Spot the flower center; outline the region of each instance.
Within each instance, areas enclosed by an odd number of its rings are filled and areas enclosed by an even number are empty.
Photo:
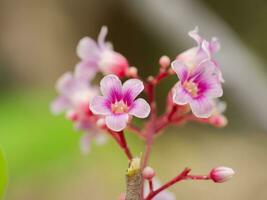
[[[192,97],[196,97],[198,94],[198,89],[197,84],[195,84],[195,83],[191,81],[187,82],[188,81],[184,82],[183,86],[185,89]]]
[[[118,114],[120,114],[128,112],[128,106],[122,101],[117,101],[119,102],[114,102],[116,103],[112,104],[111,108],[113,113]]]

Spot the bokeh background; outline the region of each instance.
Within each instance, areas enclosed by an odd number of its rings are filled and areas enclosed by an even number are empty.
[[[96,38],[103,23],[109,27],[108,39],[113,42],[115,49],[125,55],[132,65],[136,66],[143,77],[156,72],[158,59],[161,55],[165,54],[173,58],[181,51],[195,44],[187,36],[188,31],[199,25],[202,34],[206,36],[217,35],[222,39],[222,49],[219,56],[226,79],[224,99],[228,105],[226,114],[230,123],[225,129],[217,129],[204,125],[188,124],[180,128],[172,128],[156,140],[152,152],[151,165],[156,169],[159,179],[164,183],[186,166],[192,167],[195,173],[207,173],[211,167],[219,165],[229,166],[235,169],[236,175],[232,180],[224,184],[214,184],[210,182],[184,182],[173,186],[170,190],[174,192],[178,199],[263,200],[267,199],[267,169],[267,114],[266,110],[267,62],[267,2],[262,0],[240,0],[232,1],[198,0],[137,1],[79,0],[75,1],[67,0],[0,0],[0,143],[8,162],[9,182],[5,200],[55,200],[116,199],[124,189],[124,174],[127,164],[124,156],[111,139],[103,146],[93,146],[89,155],[85,156],[80,153],[79,146],[80,133],[74,131],[71,123],[65,120],[64,116],[56,117],[49,112],[49,103],[56,95],[54,84],[58,77],[67,70],[72,70],[78,59],[75,53],[76,46],[80,38],[87,35]],[[126,136],[131,147],[136,155],[143,151],[143,143],[130,133]],[[164,105],[164,96],[171,84],[172,80],[161,85],[158,97],[160,105]]]

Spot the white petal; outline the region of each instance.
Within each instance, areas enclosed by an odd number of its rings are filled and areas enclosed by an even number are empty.
[[[130,95],[130,96],[132,99],[133,100],[144,90],[144,86],[143,82],[138,79],[130,79],[123,83],[122,90],[124,95]]]
[[[213,111],[213,104],[212,100],[208,98],[203,97],[201,98],[192,100],[190,103],[190,105],[192,112],[196,117],[201,118],[206,118],[210,117]]]
[[[127,115],[129,114],[121,114],[119,115],[112,115],[108,116],[105,118],[107,127],[112,130],[117,132],[121,131],[125,128],[126,128],[129,116]]]
[[[144,118],[148,117],[149,114],[151,109],[149,105],[144,99],[140,98],[138,98],[138,99],[134,101],[132,107],[129,112],[130,115],[133,115],[139,118]]]
[[[96,59],[99,55],[99,49],[96,43],[92,38],[88,37],[83,37],[79,42],[77,48],[77,55],[81,58],[79,59],[86,60],[91,60]]]
[[[190,102],[191,98],[192,99],[190,95],[185,91],[181,85],[181,82],[178,82],[174,87],[174,92],[173,99],[174,103],[178,104],[179,105],[184,105]]]
[[[175,71],[177,75],[180,80],[180,81],[184,82],[188,77],[189,75],[189,71],[188,67],[184,65],[181,61],[177,60],[173,61],[171,65],[173,70]]]
[[[111,111],[109,107],[109,103],[107,99],[105,97],[101,96],[95,96],[90,103],[90,109],[94,114],[101,115],[107,115],[111,113]]]
[[[109,96],[112,91],[115,90],[117,92],[121,93],[122,88],[122,84],[119,78],[116,76],[112,74],[110,75],[108,75],[103,78],[102,79],[100,83],[100,87],[101,91],[104,96]]]

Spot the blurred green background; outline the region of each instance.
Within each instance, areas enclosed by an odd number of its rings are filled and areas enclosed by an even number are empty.
[[[127,164],[126,158],[111,139],[103,146],[93,145],[91,153],[85,156],[80,153],[79,146],[79,139],[81,134],[74,131],[71,123],[62,116],[58,117],[53,116],[49,110],[49,104],[56,95],[54,84],[58,77],[67,70],[72,70],[78,59],[74,51],[80,38],[86,35],[96,38],[100,28],[104,24],[109,27],[108,39],[113,42],[115,49],[125,55],[129,60],[131,64],[137,67],[143,77],[156,72],[158,59],[163,53],[173,58],[184,48],[178,44],[176,52],[170,49],[163,41],[152,35],[126,7],[127,1],[81,0],[76,1],[50,0],[45,1],[27,0],[0,0],[0,140],[0,144],[8,163],[9,181],[5,200],[50,200],[117,199],[119,195],[124,189],[124,174]],[[265,200],[267,196],[266,186],[267,182],[266,168],[267,164],[267,135],[265,129],[247,118],[250,114],[245,112],[246,108],[236,102],[230,94],[235,94],[230,85],[226,88],[224,98],[228,104],[226,115],[229,121],[228,127],[223,129],[217,129],[203,125],[189,124],[179,129],[173,127],[155,141],[150,164],[156,169],[159,179],[164,182],[175,175],[186,166],[192,167],[194,173],[207,173],[210,168],[219,165],[229,166],[235,169],[236,175],[232,180],[224,184],[214,184],[210,182],[183,182],[169,189],[175,193],[178,199],[256,200]],[[240,38],[251,51],[267,63],[267,42],[266,38],[267,24],[267,1],[240,1],[222,1],[204,0],[197,2],[206,6],[220,17],[237,33]],[[129,133],[127,137],[130,146],[136,155],[143,151],[143,143],[136,138],[133,134]],[[167,93],[168,87],[174,80],[164,82],[159,89],[164,91],[157,96],[161,106],[164,102],[161,95]],[[261,73],[267,74],[264,68]]]

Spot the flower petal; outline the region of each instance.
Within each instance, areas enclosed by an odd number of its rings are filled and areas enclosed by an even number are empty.
[[[199,32],[198,34],[199,30],[197,26],[196,25],[195,29],[189,32],[188,35],[196,41],[198,45],[200,45],[203,39],[199,34]]]
[[[144,89],[144,85],[143,82],[138,79],[130,79],[125,82],[124,83],[122,87],[122,91],[124,96],[124,99],[127,103],[128,101],[132,102]]]
[[[86,81],[90,81],[94,78],[96,74],[98,69],[97,68],[96,63],[89,61],[81,61],[75,66],[75,70],[74,74],[76,79],[81,79]]]
[[[190,103],[190,105],[192,112],[196,117],[201,118],[207,118],[211,116],[213,109],[213,103],[211,99],[204,97],[200,97],[200,98],[192,100]]]
[[[151,109],[149,105],[144,99],[140,98],[137,98],[139,99],[135,100],[129,112],[130,115],[133,115],[139,118],[144,118],[148,117],[149,114]]]
[[[56,98],[50,105],[51,112],[54,114],[58,114],[64,111],[70,107],[71,106],[69,101],[66,97],[62,96],[60,96]]]
[[[190,102],[191,98],[191,96],[185,91],[181,85],[181,82],[178,82],[174,87],[174,92],[173,99],[174,103],[178,104],[179,105],[184,105]]]
[[[105,97],[101,96],[95,96],[90,103],[90,109],[94,114],[99,115],[107,115],[111,113],[110,107],[110,103]]]
[[[108,29],[107,26],[102,26],[100,32],[98,36],[98,44],[99,46],[102,50],[106,48],[111,49],[113,48],[109,48],[113,46],[109,44],[110,43],[105,42],[106,37],[108,33]]]
[[[117,115],[112,115],[106,116],[105,120],[106,122],[107,127],[114,131],[122,131],[125,127],[126,129],[127,123],[127,122],[129,118],[128,114],[121,114]]]
[[[57,80],[56,84],[56,88],[58,92],[67,96],[71,94],[69,93],[72,93],[74,89],[75,85],[75,81],[71,72],[67,72],[65,73]]]
[[[94,60],[98,58],[100,51],[99,53],[99,49],[96,43],[92,38],[88,37],[83,37],[79,42],[77,48],[77,55],[78,55],[80,59],[85,60]]]
[[[114,100],[114,98],[119,98],[122,94],[122,84],[119,78],[116,76],[112,74],[110,75],[108,75],[103,78],[100,83],[100,88],[103,95],[109,98],[113,98],[111,99]]]
[[[177,75],[181,82],[183,82],[187,79],[189,75],[189,71],[188,67],[181,62],[182,61],[176,60],[174,61],[173,61],[171,65],[173,70],[175,71]]]

